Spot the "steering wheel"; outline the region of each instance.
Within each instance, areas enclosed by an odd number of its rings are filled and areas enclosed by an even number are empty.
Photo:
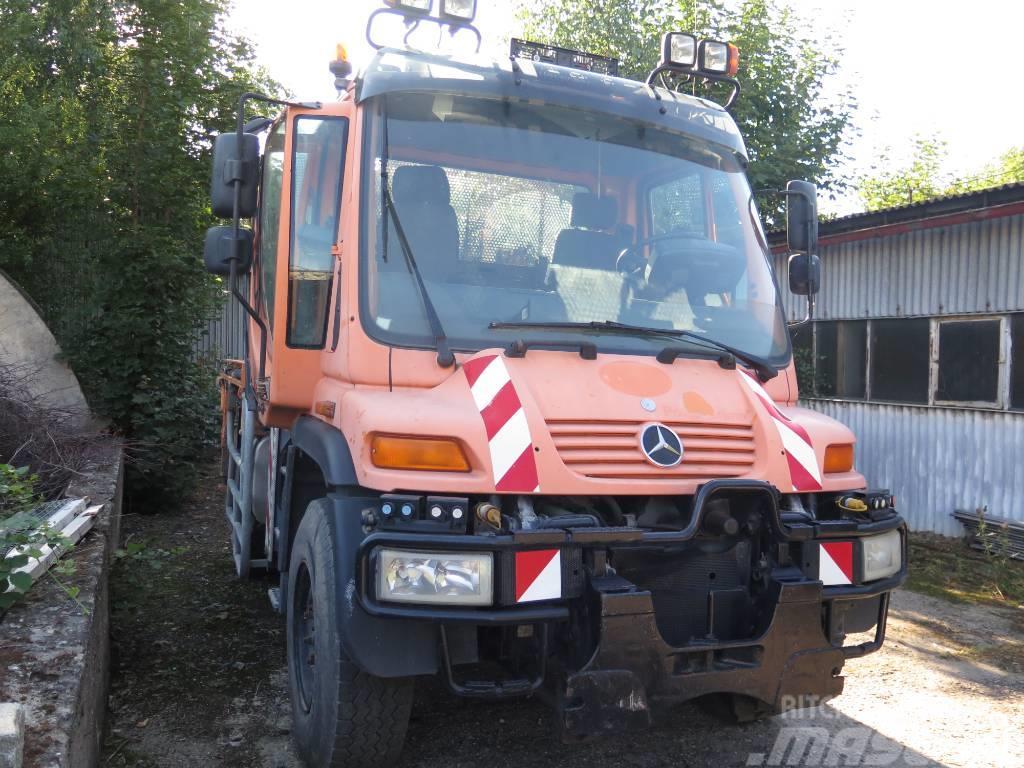
[[[696,237],[688,233],[666,233],[641,239],[623,249],[616,260],[616,270],[622,274],[635,279],[641,277],[643,269],[650,263],[639,252],[646,246],[650,246],[660,242],[673,240],[689,242],[700,248],[714,242],[702,237]]]
[[[626,277],[620,299],[624,312],[630,302],[629,293],[656,301],[681,288],[685,290],[689,303],[695,310],[705,306],[707,295],[722,295],[734,291],[746,268],[746,256],[742,250],[734,246],[683,233],[668,233],[643,239],[622,251],[616,262],[616,269]],[[640,248],[666,241],[674,243],[671,247],[663,249],[649,262],[640,255]]]

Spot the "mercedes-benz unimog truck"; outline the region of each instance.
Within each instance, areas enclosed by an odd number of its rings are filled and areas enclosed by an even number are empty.
[[[694,85],[736,94],[737,50],[726,43],[670,33],[647,84],[618,78],[614,60],[521,41],[501,61],[384,47],[357,77],[341,51],[332,66],[340,96],[334,103],[282,102],[247,93],[241,100],[237,131],[216,138],[212,183],[213,210],[233,223],[210,230],[204,257],[248,313],[245,359],[227,362],[222,379],[228,517],[237,572],[271,579],[270,598],[285,619],[294,741],[308,766],[388,765],[401,749],[416,679],[437,675],[457,696],[496,699],[535,695],[551,703],[561,734],[570,739],[646,726],[671,704],[700,698],[743,720],[819,703],[842,692],[845,661],[877,650],[883,642],[889,596],[906,576],[906,527],[888,490],[871,490],[853,462],[855,437],[846,426],[798,405],[797,379],[779,285],[747,178],[745,145],[726,107],[692,94]],[[820,276],[814,186],[792,181],[788,186],[789,289],[813,302]],[[376,13],[472,35],[472,3],[459,0],[396,0]],[[257,117],[270,104],[277,117]]]

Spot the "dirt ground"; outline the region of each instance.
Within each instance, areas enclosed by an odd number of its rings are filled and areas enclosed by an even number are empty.
[[[860,765],[1016,768],[1024,765],[1024,611],[955,603],[903,590],[894,596],[887,644],[881,652],[846,665],[846,693],[830,704],[746,726],[724,726],[695,706],[682,706],[651,731],[574,745],[558,742],[544,705],[534,700],[500,703],[463,702],[431,682],[419,686],[403,757],[397,768],[494,768],[543,764],[549,767],[594,764],[690,767]],[[290,744],[283,622],[269,607],[265,583],[234,580],[218,479],[207,477],[195,501],[178,515],[126,517],[123,526],[127,551],[116,569],[114,591],[114,668],[103,765],[152,767],[207,766],[286,768],[299,765]]]

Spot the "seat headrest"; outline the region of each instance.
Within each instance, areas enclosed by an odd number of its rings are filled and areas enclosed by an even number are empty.
[[[617,203],[615,199],[610,197],[601,197],[589,192],[579,192],[574,195],[572,203],[571,226],[575,228],[584,228],[594,230],[613,230],[617,221]]]
[[[417,204],[450,205],[450,188],[447,175],[441,167],[429,165],[410,165],[400,167],[394,171],[392,182],[392,191],[396,204]]]

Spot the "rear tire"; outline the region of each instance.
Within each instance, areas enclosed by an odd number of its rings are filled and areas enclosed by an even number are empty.
[[[301,757],[310,768],[358,768],[389,765],[396,760],[403,746],[413,697],[412,678],[381,678],[368,675],[349,660],[340,642],[339,607],[344,597],[339,593],[336,577],[336,556],[328,524],[329,504],[324,498],[311,502],[298,528],[290,559],[287,613],[287,651],[294,741]]]

